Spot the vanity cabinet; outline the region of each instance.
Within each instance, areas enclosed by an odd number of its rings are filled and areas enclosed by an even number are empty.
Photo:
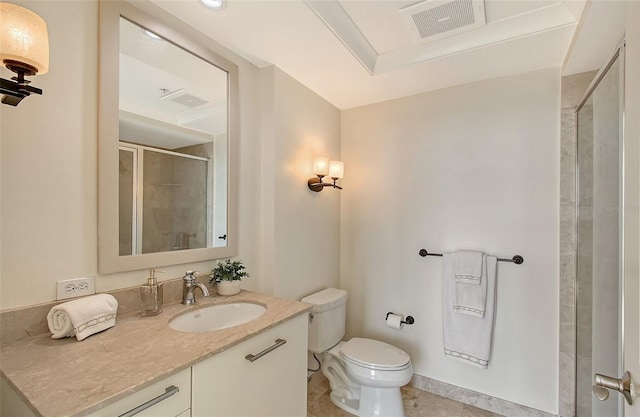
[[[4,376],[0,376],[0,416],[32,417],[36,417],[36,416],[23,401],[18,394],[10,385]]]
[[[303,314],[255,336],[192,367],[192,417],[298,417],[306,415],[307,363],[307,348],[308,314]]]
[[[92,413],[89,417],[135,416],[140,417],[295,417],[306,416],[308,314],[301,314],[250,338],[205,360],[153,384]],[[1,397],[0,406],[0,416],[36,417],[17,393],[4,378],[0,378]],[[155,403],[135,413],[131,410],[151,401]]]
[[[109,417],[120,416],[135,409],[135,408],[144,404],[149,406],[135,414],[136,417],[181,417],[190,415],[191,375],[191,367],[182,371],[137,392],[89,415],[89,417]]]

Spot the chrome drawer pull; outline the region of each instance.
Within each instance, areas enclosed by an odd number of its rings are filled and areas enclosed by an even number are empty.
[[[120,415],[119,417],[130,417],[135,415],[168,398],[179,392],[179,388],[175,386],[171,385],[165,389],[165,393],[158,396]]]
[[[279,338],[275,340],[275,344],[269,347],[255,355],[251,354],[245,355],[245,359],[251,362],[253,362],[281,346],[285,344],[286,340]]]

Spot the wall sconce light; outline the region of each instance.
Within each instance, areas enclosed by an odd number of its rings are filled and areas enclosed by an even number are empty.
[[[313,170],[316,175],[308,180],[308,185],[309,189],[315,192],[318,192],[322,191],[324,187],[332,187],[340,190],[343,188],[336,184],[337,180],[343,178],[344,172],[344,163],[341,161],[331,161],[326,157],[316,157],[314,161]],[[328,175],[329,175],[333,182],[323,182],[323,178]]]
[[[18,105],[22,99],[32,94],[42,94],[42,90],[28,85],[30,82],[23,77],[47,73],[49,69],[49,43],[46,23],[40,16],[29,10],[13,4],[5,3],[0,3],[0,58],[7,68],[18,75],[9,80],[1,78],[0,94],[3,94],[2,103],[14,106]]]

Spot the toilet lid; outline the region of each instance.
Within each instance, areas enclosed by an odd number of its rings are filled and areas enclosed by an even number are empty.
[[[362,338],[354,338],[350,340],[341,348],[340,353],[345,359],[352,361],[363,366],[381,368],[397,368],[405,366],[410,362],[410,358],[408,354],[396,347],[380,341]]]

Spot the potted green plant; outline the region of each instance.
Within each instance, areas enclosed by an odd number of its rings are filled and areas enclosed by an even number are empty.
[[[210,274],[209,284],[215,282],[218,294],[223,295],[232,295],[240,293],[240,282],[242,278],[250,276],[246,270],[244,264],[239,260],[227,259],[223,261],[218,261],[215,267]]]

